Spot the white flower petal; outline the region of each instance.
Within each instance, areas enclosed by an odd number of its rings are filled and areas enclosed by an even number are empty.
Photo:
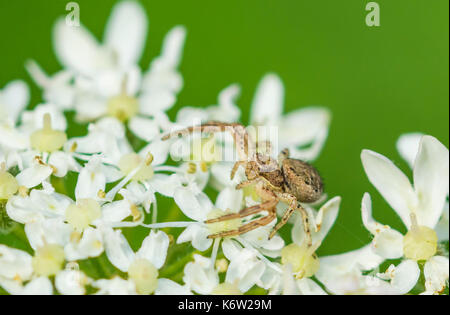
[[[399,232],[393,229],[386,225],[383,225],[375,221],[372,216],[372,209],[370,195],[367,193],[365,193],[362,202],[362,217],[363,223],[366,228],[374,237],[372,244],[375,253],[385,258],[389,259],[393,259],[398,258],[403,256],[403,235]]]
[[[48,163],[49,165],[53,166],[56,171],[57,172],[53,174],[57,177],[62,177],[66,176],[67,172],[70,171],[74,171],[78,172],[81,168],[81,167],[72,156],[66,153],[61,151],[57,151],[57,152],[52,153],[49,158]]]
[[[252,103],[250,116],[252,125],[265,125],[269,126],[273,125],[277,125],[283,111],[284,99],[284,87],[280,78],[275,74],[268,74],[263,77],[258,86]]]
[[[221,191],[217,197],[215,205],[215,207],[224,211],[229,210],[233,211],[234,212],[238,212],[241,208],[242,203],[243,199],[243,191],[241,190],[237,190],[233,187],[227,187]]]
[[[434,256],[428,260],[425,264],[424,269],[425,281],[426,291],[434,293],[441,293],[445,288],[448,284],[449,274],[449,258],[442,256]]]
[[[389,228],[382,231],[374,237],[372,245],[375,253],[387,259],[394,259],[399,258],[403,256],[403,235],[399,232],[393,229]]]
[[[176,203],[184,214],[193,220],[203,222],[206,218],[206,216],[212,208],[213,206],[207,195],[202,192],[198,194],[194,194],[190,189],[183,187],[176,189],[174,195],[174,199]]]
[[[0,121],[5,118],[9,118],[11,122],[16,123],[19,117],[21,111],[26,107],[28,103],[30,98],[30,94],[29,89],[27,85],[24,81],[19,80],[15,80],[7,84],[0,92]],[[4,114],[2,111],[2,106],[6,106]]]
[[[104,232],[104,239],[105,251],[108,258],[111,263],[120,270],[124,272],[127,272],[130,265],[134,259],[135,255],[131,248],[126,239],[123,235],[120,230],[106,229]]]
[[[106,179],[105,173],[104,175],[101,167],[101,161],[95,157],[89,161],[81,171],[78,178],[77,183],[75,190],[75,195],[77,200],[85,198],[99,199],[98,194],[99,191],[105,191]]]
[[[322,129],[328,129],[331,115],[328,109],[320,107],[307,107],[288,113],[282,120],[282,124],[280,124],[280,136],[284,145],[289,146],[293,145],[296,146],[305,145],[314,141]]]
[[[440,217],[444,208],[449,189],[449,150],[435,138],[430,136],[424,136],[421,140],[414,167],[414,184],[417,195],[419,198],[419,204],[416,213],[419,225],[423,225],[434,228]]]
[[[102,254],[104,250],[102,234],[100,230],[89,227],[83,231],[82,238],[78,241],[72,241],[68,244],[64,248],[67,259],[71,261],[86,259],[90,257],[97,257]]]
[[[32,257],[27,252],[13,248],[8,247],[4,245],[0,244],[0,278],[2,277],[10,279],[13,279],[18,276],[22,281],[28,280],[31,276],[33,272],[32,263],[31,265]]]
[[[67,295],[84,295],[86,291],[85,289],[85,285],[88,281],[88,279],[84,273],[80,271],[76,270],[63,270],[56,275],[55,280],[55,284],[56,288],[60,294]]]
[[[373,269],[383,262],[384,259],[374,253],[370,245],[367,245],[361,248],[341,254],[321,257],[320,260],[320,267],[315,276],[323,283],[330,279],[340,275],[348,274],[355,269],[364,271]]]
[[[398,151],[402,157],[409,165],[413,169],[416,156],[419,150],[420,141],[423,135],[422,133],[410,133],[401,135],[397,141],[396,146]]]
[[[138,2],[130,1],[124,1],[117,4],[113,9],[105,30],[104,43],[115,52],[118,59],[119,64],[124,67],[137,63],[142,54],[147,33],[147,18],[143,8]]]
[[[121,222],[122,221],[126,218],[131,215],[131,205],[129,201],[125,200],[120,200],[104,205],[102,208],[102,216],[101,220],[102,222],[113,223]]]
[[[412,186],[407,177],[388,159],[382,155],[369,150],[363,150],[361,156],[362,162],[366,173],[371,183],[374,185],[384,198],[396,212],[402,220],[406,227],[410,228],[410,216],[411,210],[415,208],[417,204],[417,198]]]
[[[188,242],[192,242],[192,246],[196,249],[200,251],[204,251],[208,249],[212,244],[213,240],[206,237],[211,233],[208,228],[202,226],[198,224],[193,223],[186,228],[179,236],[177,239],[177,244]]]
[[[301,279],[296,281],[296,283],[302,295],[327,295],[327,294],[316,282],[309,278],[303,278]]]
[[[30,188],[37,186],[47,179],[52,174],[53,170],[50,166],[46,165],[37,164],[25,169],[16,176],[17,182],[18,180],[19,185],[24,186]]]
[[[195,262],[190,262],[185,266],[184,271],[184,275],[183,280],[186,284],[192,290],[199,294],[210,294],[215,287],[219,284],[219,278],[217,274],[214,270],[215,269],[210,267],[210,260],[203,257],[199,255],[194,255]]]
[[[163,141],[158,139],[152,142],[148,145],[143,148],[139,153],[141,156],[145,156],[147,153],[151,153],[153,156],[152,166],[156,166],[162,164],[167,160],[170,146],[170,143],[167,141]]]
[[[48,219],[44,220],[41,220],[25,224],[25,232],[28,239],[31,247],[35,250],[47,244],[55,244],[63,246],[69,242],[70,236],[72,229],[69,225],[64,223],[61,219]]]
[[[105,61],[101,60],[105,57],[97,41],[91,33],[82,26],[78,27],[74,27],[67,25],[64,19],[61,19],[56,22],[53,32],[53,38],[55,53],[61,63],[65,66],[83,75],[94,75],[95,73]]]
[[[155,292],[155,295],[191,295],[193,294],[189,289],[187,286],[183,286],[169,279],[161,278],[159,279],[158,280],[158,286]]]
[[[34,279],[27,284],[25,286],[20,294],[23,295],[52,295],[53,293],[53,287],[51,281],[46,277],[40,277],[35,279]]]
[[[155,137],[159,135],[160,131],[159,127],[154,118],[153,119],[136,116],[131,118],[128,125],[131,131],[138,137],[148,142],[152,141]]]
[[[390,289],[385,293],[400,295],[405,294],[412,290],[416,284],[419,279],[420,275],[420,270],[417,262],[410,260],[404,260],[397,266],[393,268],[389,267],[387,273],[390,273],[389,277],[391,278],[390,285]]]
[[[316,217],[316,222],[318,230],[317,232],[313,231],[312,234],[312,239],[313,243],[321,242],[323,241],[333,225],[337,217],[341,201],[341,197],[334,197],[324,204],[320,209]]]
[[[444,206],[444,210],[440,219],[438,223],[435,228],[435,230],[438,236],[439,241],[448,241],[449,239],[449,205],[448,200]]]
[[[100,290],[95,294],[100,295],[137,295],[134,282],[131,280],[125,280],[116,276],[111,279],[101,279],[93,282],[92,286]]]
[[[155,174],[153,178],[148,182],[152,189],[161,194],[168,197],[173,197],[176,189],[182,186],[181,181],[179,175],[175,174],[170,175],[162,174]]]
[[[152,230],[148,236],[144,240],[141,247],[136,255],[139,258],[143,258],[148,260],[158,269],[162,267],[165,261],[169,244],[169,238],[165,232],[159,231],[155,232]]]
[[[168,32],[164,39],[162,51],[158,61],[166,67],[172,69],[176,69],[179,65],[181,60],[186,34],[186,30],[184,26],[175,26]]]

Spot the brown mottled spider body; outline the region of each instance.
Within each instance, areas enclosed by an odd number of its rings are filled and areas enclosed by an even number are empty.
[[[323,183],[318,171],[311,165],[301,160],[289,158],[289,153],[288,149],[283,150],[276,161],[267,154],[257,153],[244,126],[234,123],[209,122],[201,125],[180,130],[163,137],[163,140],[197,131],[211,133],[229,131],[233,136],[240,158],[233,167],[230,178],[233,178],[238,168],[244,165],[247,179],[236,186],[237,190],[249,185],[253,185],[261,199],[261,204],[243,209],[239,213],[228,214],[221,217],[205,221],[207,224],[244,217],[266,211],[267,215],[245,224],[235,230],[225,231],[207,236],[213,238],[239,235],[268,224],[276,218],[276,206],[279,201],[287,203],[289,207],[281,219],[269,234],[269,240],[284,225],[296,209],[302,214],[305,235],[308,245],[311,246],[311,236],[308,215],[305,209],[301,206],[300,202],[310,203],[318,200],[323,192]]]

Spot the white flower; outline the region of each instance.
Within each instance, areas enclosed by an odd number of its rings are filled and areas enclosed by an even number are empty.
[[[211,259],[204,257],[200,255],[194,255],[194,261],[187,263],[184,269],[184,275],[183,280],[190,289],[200,294],[210,294],[213,290],[219,283],[219,277],[211,262]]]
[[[159,279],[158,280],[158,286],[155,292],[155,295],[191,295],[194,293],[192,293],[187,285],[181,285],[169,279],[161,278]]]
[[[224,89],[219,93],[217,105],[212,105],[205,108],[185,106],[178,111],[175,126],[172,127],[177,128],[188,127],[209,121],[218,121],[231,123],[238,121],[241,113],[239,107],[235,104],[235,100],[240,92],[240,88],[237,84],[233,84]]]
[[[2,244],[0,244],[0,286],[7,290],[13,294],[16,288],[22,288],[22,283],[31,279],[33,274],[32,261],[32,256],[26,252],[21,250],[15,249]]]
[[[27,106],[30,98],[28,86],[23,81],[17,80],[9,83],[2,89],[0,89],[0,148],[5,147],[8,149],[24,149],[28,147],[28,138],[15,129],[19,119],[21,111]]]
[[[55,278],[55,286],[59,293],[65,295],[84,295],[86,292],[85,286],[90,283],[91,283],[92,279],[88,278],[81,270],[75,270],[67,269],[58,273],[58,274]]]
[[[35,82],[43,91],[43,100],[49,103],[54,104],[63,110],[68,110],[72,109],[75,101],[76,88],[71,83],[74,77],[73,71],[63,70],[51,76],[47,75],[34,60],[28,60],[25,65],[26,68],[32,78]]]
[[[218,272],[214,267],[214,263],[212,259],[204,257],[200,255],[194,255],[194,261],[185,265],[183,280],[190,289],[200,294],[216,294],[220,295],[227,294],[242,294],[246,292],[258,283],[266,267],[265,263],[259,260],[256,256],[254,252],[232,242],[224,241],[224,254],[230,261],[226,274],[224,283],[219,283],[219,277]]]
[[[400,137],[397,142],[397,148],[400,154],[408,163],[411,168],[414,168],[414,164],[416,156],[419,151],[420,141],[424,135],[420,133],[408,133],[410,134],[405,134]],[[440,241],[444,241],[449,240],[449,207],[448,192],[447,194],[447,199],[444,206],[444,210],[440,219],[435,228],[437,234]]]
[[[98,289],[97,295],[137,295],[136,290],[134,282],[131,280],[125,280],[121,278],[116,276],[111,279],[103,279],[97,280],[92,283],[92,286]]]
[[[414,188],[410,183],[407,177],[387,158],[377,153],[367,150],[362,151],[362,160],[367,175],[369,179],[400,217],[409,231],[404,235],[388,226],[376,222],[372,217],[370,196],[365,193],[362,204],[362,213],[364,226],[375,236],[372,245],[376,253],[386,258],[397,258],[404,257],[409,260],[418,261],[426,260],[425,266],[434,263],[435,267],[427,267],[426,279],[427,287],[439,292],[443,289],[442,284],[448,280],[448,274],[439,272],[442,268],[435,265],[442,264],[448,264],[448,257],[436,256],[438,239],[435,228],[443,212],[448,193],[449,167],[449,151],[436,138],[429,136],[422,136],[414,164]],[[421,273],[418,267],[414,274],[410,273],[411,278]]]
[[[333,225],[337,217],[341,200],[341,197],[335,197],[324,204],[317,213],[309,205],[304,205],[308,212],[309,222],[311,222],[311,234],[312,246],[309,246],[305,240],[305,233],[301,216],[296,214],[294,217],[294,225],[291,232],[293,243],[284,247],[281,251],[281,259],[282,267],[267,269],[261,280],[261,286],[269,290],[270,294],[279,294],[282,290],[284,294],[302,294],[306,295],[313,294],[320,294],[325,293],[320,289],[319,285],[309,278],[316,274],[321,269],[321,262],[315,252],[323,241]]]
[[[150,294],[154,292],[158,286],[158,271],[163,265],[165,261],[169,244],[169,238],[164,232],[160,231],[156,232],[152,231],[143,241],[140,249],[135,254],[125,238],[122,234],[120,230],[115,230],[109,229],[105,231],[105,248],[108,258],[113,265],[123,272],[127,272],[129,278],[134,282],[136,290],[139,294]]]
[[[175,27],[166,35],[161,55],[153,61],[149,70],[143,77],[137,63],[142,54],[147,33],[147,20],[144,9],[137,2],[131,1],[123,1],[115,6],[108,21],[105,31],[103,43],[99,43],[90,32],[82,26],[75,28],[66,25],[62,19],[56,23],[54,31],[55,50],[58,58],[61,62],[75,76],[75,83],[71,90],[61,80],[58,84],[75,92],[73,99],[77,118],[81,120],[94,120],[106,115],[113,116],[128,124],[131,131],[140,138],[148,141],[153,139],[155,129],[147,127],[154,124],[163,129],[168,127],[168,119],[164,112],[176,102],[176,95],[182,87],[182,79],[177,70],[180,60],[186,32],[182,26]],[[46,89],[45,94],[55,94],[50,90],[57,84],[41,83]],[[33,67],[32,69],[37,82],[43,75]],[[40,81],[49,81],[42,78]],[[62,100],[67,104],[67,99]]]
[[[378,274],[373,271],[383,262],[384,258],[374,253],[370,245],[368,245],[356,250],[341,254],[322,257],[320,259],[320,268],[316,274],[317,279],[324,284],[326,288],[330,293],[339,295],[346,294],[373,294],[377,295],[394,294],[404,294],[410,291],[418,280],[417,265],[408,260],[396,267],[392,266],[383,274]],[[371,273],[367,274],[370,270]]]
[[[292,158],[310,161],[316,159],[320,152],[328,135],[328,127],[330,119],[330,114],[328,110],[320,107],[308,107],[297,110],[283,116],[284,96],[284,87],[280,78],[275,74],[266,74],[259,84],[251,106],[250,124],[255,127],[259,126],[274,127],[278,128],[278,136],[275,141],[271,141],[273,145],[278,145],[278,152],[285,148],[289,148]],[[273,140],[263,133],[258,134],[258,141]],[[311,145],[307,148],[301,148],[308,145]]]

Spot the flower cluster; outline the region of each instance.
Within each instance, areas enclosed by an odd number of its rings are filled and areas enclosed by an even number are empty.
[[[209,235],[235,230],[265,215],[265,211],[214,223],[204,222],[261,203],[262,199],[253,185],[237,190],[236,185],[245,180],[243,168],[233,169],[234,162],[222,159],[219,152],[234,143],[232,138],[195,135],[200,141],[180,139],[189,150],[174,150],[175,143],[161,139],[170,131],[209,121],[238,123],[242,112],[236,102],[240,89],[235,83],[220,92],[217,103],[206,108],[182,107],[173,122],[166,113],[176,102],[184,81],[179,71],[186,34],[184,26],[175,26],[165,37],[160,54],[144,72],[138,64],[145,46],[148,24],[144,10],[137,2],[123,1],[114,7],[106,27],[103,41],[99,42],[84,26],[70,26],[62,19],[55,23],[53,33],[55,53],[64,69],[50,76],[34,61],[27,61],[26,67],[34,81],[42,90],[42,103],[31,107],[28,86],[22,81],[12,81],[0,90],[0,235],[7,236],[0,246],[0,290],[10,294],[361,294],[405,294],[416,288],[425,294],[440,294],[448,287],[449,267],[448,254],[441,245],[449,236],[448,209],[449,152],[436,138],[419,134],[403,135],[398,142],[399,152],[413,168],[415,185],[386,157],[368,150],[362,151],[362,164],[370,181],[400,217],[407,230],[404,234],[373,220],[370,196],[365,193],[362,203],[362,221],[374,240],[360,249],[333,256],[318,257],[316,252],[332,227],[338,215],[341,197],[329,198],[325,195],[315,203],[303,203],[310,232],[306,232],[301,213],[293,213],[282,237],[278,233],[268,238],[278,219],[244,233],[212,239]],[[277,147],[289,149],[292,158],[312,162],[318,157],[327,137],[331,114],[326,108],[310,107],[283,114],[284,86],[277,74],[266,74],[259,84],[252,103],[249,126],[277,127]],[[260,143],[273,142],[273,138],[258,134],[250,134]],[[70,131],[71,124],[85,131],[73,136]],[[280,201],[276,211],[281,215],[288,207]],[[163,201],[171,206],[157,207]]]

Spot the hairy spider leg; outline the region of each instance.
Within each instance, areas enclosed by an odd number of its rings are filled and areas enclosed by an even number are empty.
[[[275,207],[279,200],[273,199],[254,206],[249,207],[245,208],[238,212],[221,216],[217,218],[207,220],[207,221],[204,222],[207,224],[219,222],[229,220],[246,217],[247,216],[258,213],[265,210],[269,210]]]
[[[250,222],[234,230],[226,231],[214,234],[208,236],[208,238],[215,238],[224,237],[235,236],[240,235],[253,230],[259,227],[264,226],[268,224],[273,221],[276,217],[276,212],[275,208],[271,208],[268,215],[256,220]],[[261,211],[263,210],[267,210],[269,209],[261,209]]]
[[[242,124],[236,123],[226,123],[211,121],[197,126],[193,126],[170,133],[161,138],[163,140],[167,140],[171,138],[176,137],[184,136],[191,133],[196,132],[202,132],[213,133],[229,131],[232,135],[241,161],[247,161],[248,157],[249,149],[249,137],[247,132],[245,128]]]
[[[280,228],[285,225],[288,220],[295,210],[297,210],[301,213],[304,230],[307,244],[308,247],[312,246],[312,239],[309,221],[309,218],[307,212],[301,205],[297,200],[295,196],[287,193],[277,194],[281,201],[288,203],[289,207],[283,216],[278,224],[274,227],[269,236],[270,240]]]

